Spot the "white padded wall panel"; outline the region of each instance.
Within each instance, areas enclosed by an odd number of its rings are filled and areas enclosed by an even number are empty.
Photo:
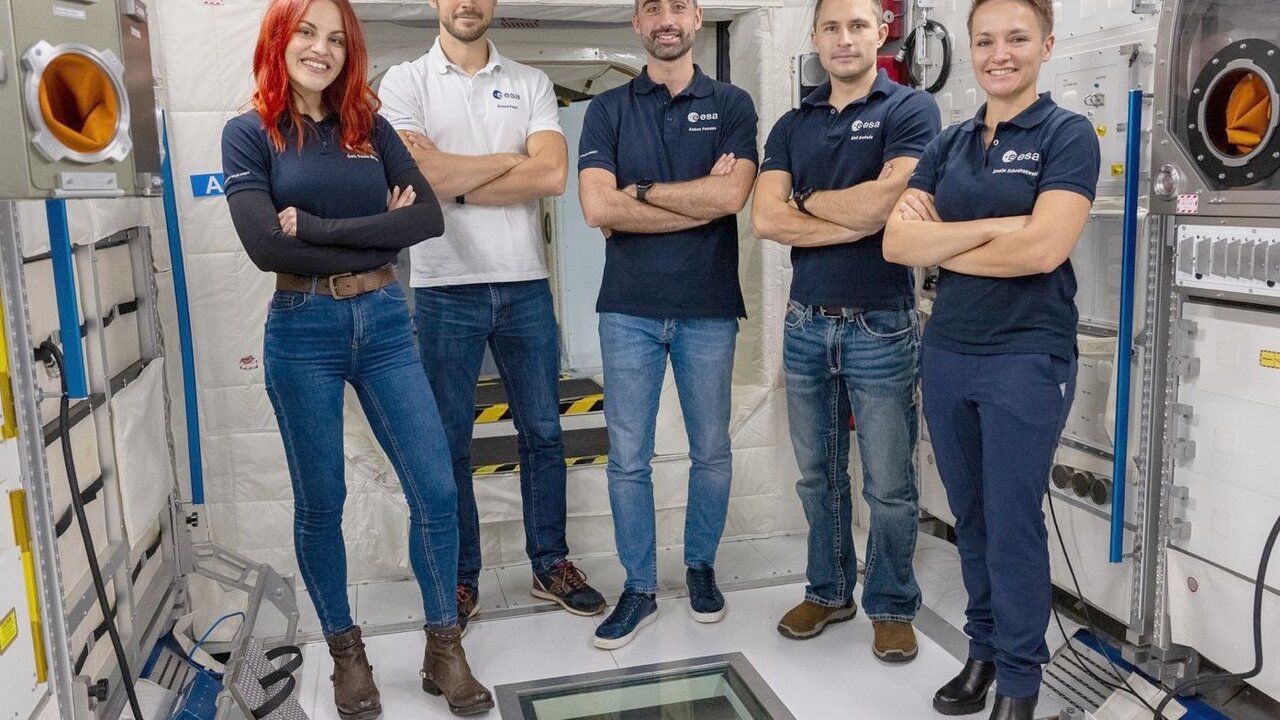
[[[226,111],[239,107],[251,98],[252,78],[250,63],[262,16],[267,4],[259,0],[220,0],[214,3],[203,0],[166,0],[152,7],[154,19],[158,24],[163,61],[157,63],[167,96],[169,116],[196,111]],[[188,145],[181,145],[183,152],[189,151]]]

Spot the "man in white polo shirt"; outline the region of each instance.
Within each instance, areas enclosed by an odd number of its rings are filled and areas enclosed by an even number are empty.
[[[574,614],[592,615],[605,610],[604,598],[586,583],[584,574],[565,558],[566,474],[559,416],[557,331],[537,215],[538,199],[563,193],[567,175],[567,145],[560,126],[554,88],[545,73],[501,56],[486,35],[497,0],[428,0],[438,11],[442,31],[427,55],[390,68],[379,87],[383,114],[402,136],[444,207],[446,234],[411,248],[411,281],[415,294],[415,321],[422,357],[447,435],[458,493],[459,532],[458,603],[461,624],[475,614],[481,561],[478,513],[473,490],[470,451],[474,421],[475,388],[486,345],[492,352],[508,395],[518,439],[526,548],[533,570],[532,594],[555,601]]]

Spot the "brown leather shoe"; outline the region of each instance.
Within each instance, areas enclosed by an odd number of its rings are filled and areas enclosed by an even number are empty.
[[[886,620],[884,621],[873,621],[874,635],[873,652],[879,660],[889,663],[904,663],[909,662],[915,658],[918,652],[918,647],[912,623]]]
[[[787,613],[778,624],[777,629],[780,634],[791,639],[808,639],[817,636],[830,624],[846,621],[855,617],[857,612],[856,604],[852,598],[845,605],[834,607],[824,606],[806,599]]]
[[[354,626],[350,629],[327,639],[330,654],[334,662],[334,671],[330,678],[334,687],[335,704],[342,720],[373,720],[381,715],[380,695],[373,678],[371,666],[367,660],[360,626]]]
[[[423,690],[431,695],[444,696],[452,713],[456,715],[470,715],[483,713],[493,708],[494,702],[490,693],[471,673],[461,643],[461,630],[458,624],[444,628],[426,628],[427,641],[423,667],[421,673]]]

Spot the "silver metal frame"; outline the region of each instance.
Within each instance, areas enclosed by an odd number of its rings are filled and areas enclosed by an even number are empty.
[[[112,50],[99,50],[79,43],[65,43],[53,45],[41,39],[22,54],[21,63],[27,74],[23,85],[29,120],[36,130],[30,141],[47,161],[54,162],[65,160],[87,164],[97,163],[106,160],[123,161],[132,149],[132,141],[129,136],[130,114],[129,99],[124,81],[125,67]],[[39,86],[44,72],[53,61],[65,55],[80,55],[97,65],[110,80],[117,99],[118,117],[112,140],[100,151],[93,153],[82,153],[68,148],[54,137],[41,113],[39,98]]]
[[[504,720],[528,720],[522,708],[522,698],[533,693],[542,694],[554,691],[566,692],[589,689],[605,683],[621,680],[646,681],[654,682],[691,670],[725,669],[739,678],[772,720],[796,720],[794,716],[776,695],[743,654],[739,652],[669,662],[497,686],[494,692],[499,715]]]

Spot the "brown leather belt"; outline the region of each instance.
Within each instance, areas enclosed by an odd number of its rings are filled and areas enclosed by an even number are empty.
[[[281,272],[277,274],[276,289],[282,291],[291,291],[329,295],[336,299],[347,299],[383,288],[398,281],[392,265],[386,265],[369,271],[321,276],[301,275]]]

